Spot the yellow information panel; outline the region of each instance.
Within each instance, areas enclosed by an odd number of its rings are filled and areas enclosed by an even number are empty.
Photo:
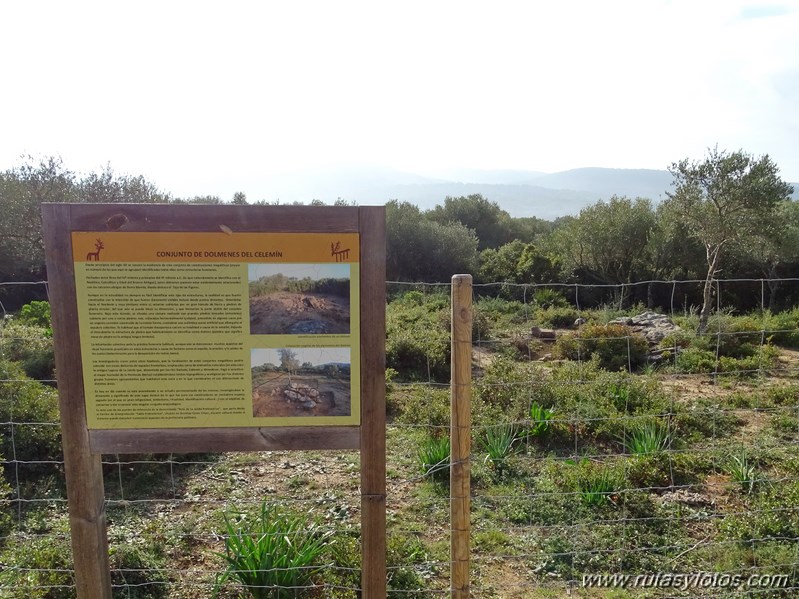
[[[72,232],[72,241],[88,428],[93,429],[173,428],[266,426],[360,425],[359,235],[354,233],[323,233]]]

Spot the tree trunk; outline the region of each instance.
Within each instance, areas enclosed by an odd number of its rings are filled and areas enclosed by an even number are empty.
[[[647,285],[647,307],[650,311],[654,307],[653,287],[653,283],[650,281]]]
[[[698,335],[703,335],[706,331],[711,308],[712,289],[720,252],[720,247],[715,248],[712,252],[709,247],[707,250],[709,266],[704,285],[703,298],[703,303],[700,315],[700,320],[698,330]]]
[[[768,309],[773,313],[776,307],[777,293],[781,281],[777,280],[778,274],[775,267],[772,264],[769,269],[767,282],[769,290],[769,296]]]

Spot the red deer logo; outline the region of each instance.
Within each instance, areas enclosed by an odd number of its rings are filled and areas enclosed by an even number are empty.
[[[341,245],[339,241],[334,244],[331,243],[331,256],[335,257],[336,262],[342,262],[348,259],[349,249],[341,249]]]
[[[87,253],[86,257],[86,261],[99,261],[100,250],[104,249],[104,245],[102,240],[98,238],[95,243],[96,251]]]

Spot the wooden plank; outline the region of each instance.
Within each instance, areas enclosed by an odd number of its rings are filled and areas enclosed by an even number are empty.
[[[91,453],[84,406],[84,391],[78,329],[77,307],[69,227],[72,208],[68,205],[51,205],[42,206],[43,231],[53,326],[63,449],[77,593],[78,599],[110,599],[112,595],[106,524],[103,481],[100,455]]]
[[[362,555],[362,598],[367,599],[384,599],[386,595],[386,453],[385,372],[385,250],[385,207],[360,207],[361,270],[360,300],[361,320],[361,473]]]
[[[467,599],[470,595],[469,560],[470,513],[471,407],[472,302],[472,275],[454,275],[452,279],[451,298],[452,322],[451,357],[451,458],[450,481],[451,505],[451,599]]]
[[[320,449],[343,450],[360,448],[360,428],[356,426],[326,427],[304,427],[245,427],[223,428],[167,429],[94,430],[89,431],[92,452],[99,453],[172,453],[297,450]]]
[[[82,204],[73,206],[72,231],[135,231],[140,232],[177,231],[220,231],[222,226],[234,232],[358,232],[358,208],[342,206],[320,206],[316,207],[300,206],[187,205],[163,204]]]

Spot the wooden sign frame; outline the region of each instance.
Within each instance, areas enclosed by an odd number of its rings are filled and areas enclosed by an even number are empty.
[[[77,590],[79,599],[110,599],[111,591],[101,453],[164,453],[252,451],[308,449],[359,449],[361,454],[362,596],[368,599],[386,597],[385,470],[385,207],[339,207],[136,204],[43,204],[42,209],[44,239],[53,325],[65,467]],[[339,426],[194,428],[89,430],[87,419],[78,316],[78,305],[71,233],[99,231],[233,233],[358,233],[360,242],[360,425]]]

